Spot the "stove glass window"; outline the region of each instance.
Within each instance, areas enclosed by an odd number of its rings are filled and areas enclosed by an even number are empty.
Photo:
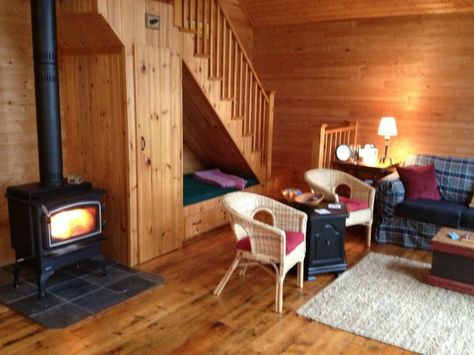
[[[100,231],[98,213],[100,213],[97,205],[86,205],[65,209],[51,215],[50,218],[50,242],[51,246],[58,244],[64,244],[77,239],[81,239],[96,234]]]

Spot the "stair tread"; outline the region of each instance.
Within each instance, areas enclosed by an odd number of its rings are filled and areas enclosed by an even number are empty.
[[[194,56],[200,58],[210,58],[210,55],[209,54],[195,53]]]
[[[234,97],[221,97],[221,100],[224,101],[233,101],[234,99]]]
[[[210,75],[209,80],[217,80],[215,81],[220,80],[218,81],[222,80],[222,77],[215,76],[211,76]]]
[[[183,28],[185,27],[180,27],[179,30],[186,33],[197,33],[197,31],[193,29]]]

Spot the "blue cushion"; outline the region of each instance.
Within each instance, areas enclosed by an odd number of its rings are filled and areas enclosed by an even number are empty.
[[[419,221],[443,226],[456,228],[460,226],[462,213],[468,208],[464,204],[446,201],[446,200],[439,201],[429,200],[405,200],[397,206],[396,214],[397,216],[411,219]]]
[[[462,214],[461,223],[461,227],[465,228],[474,229],[474,208],[467,208]]]

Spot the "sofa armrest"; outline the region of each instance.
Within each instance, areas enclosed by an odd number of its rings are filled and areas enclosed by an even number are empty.
[[[393,217],[395,214],[396,207],[399,203],[403,202],[405,194],[405,190],[402,182],[398,179],[389,179],[387,180],[379,181],[376,192],[376,206],[377,214],[382,217]]]

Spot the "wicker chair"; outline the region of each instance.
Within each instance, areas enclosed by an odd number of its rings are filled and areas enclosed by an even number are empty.
[[[367,184],[358,179],[353,176],[341,171],[329,169],[313,169],[306,172],[304,176],[305,180],[313,191],[317,191],[323,194],[326,200],[333,202],[339,202],[339,195],[335,192],[338,187],[346,185],[350,190],[350,194],[349,198],[352,199],[366,202],[369,207],[350,212],[349,216],[346,220],[346,226],[363,225],[367,227],[366,237],[367,239],[367,245],[370,249],[371,243],[371,231],[373,220],[373,214],[375,194],[375,189]]]
[[[248,265],[257,264],[276,278],[275,311],[281,314],[283,306],[283,282],[288,271],[297,263],[297,286],[303,288],[303,265],[306,248],[306,229],[307,217],[305,213],[269,198],[257,194],[245,192],[233,192],[224,196],[223,203],[237,242],[237,253],[230,267],[214,291],[214,295],[220,295],[235,269],[239,266],[244,267],[240,275],[243,275]],[[267,224],[253,218],[261,211],[271,214],[273,225]],[[265,264],[271,265],[275,271],[275,275],[267,268],[262,266]]]

